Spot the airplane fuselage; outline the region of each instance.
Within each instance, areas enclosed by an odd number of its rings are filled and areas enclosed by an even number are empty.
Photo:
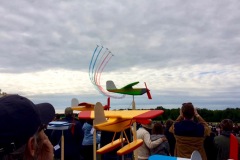
[[[109,92],[120,93],[120,94],[135,95],[142,95],[146,93],[147,91],[147,89],[145,88],[135,88],[133,89],[108,89]]]
[[[135,122],[137,121],[134,119],[130,119],[114,118],[109,118],[108,121],[104,122],[105,123],[98,124],[94,126],[97,130],[100,130],[112,132],[119,132],[124,130],[128,128]]]

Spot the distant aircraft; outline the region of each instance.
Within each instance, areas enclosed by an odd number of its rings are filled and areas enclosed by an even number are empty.
[[[94,119],[94,128],[97,130],[113,132],[115,133],[111,143],[108,144],[97,150],[97,153],[102,154],[103,154],[112,150],[122,145],[125,140],[127,141],[127,145],[124,146],[119,150],[117,152],[118,155],[123,155],[131,152],[137,148],[141,145],[142,145],[143,141],[144,140],[140,139],[135,138],[131,143],[128,139],[125,132],[126,129],[131,127],[131,126],[134,122],[141,121],[141,123],[149,123],[149,119],[151,119],[163,114],[164,110],[127,110],[109,111],[103,110],[103,105],[99,102],[97,102],[94,108],[94,111],[83,111],[78,114],[78,118],[81,119]],[[118,139],[114,141],[113,141],[115,137],[116,133],[117,132],[121,132],[122,136]],[[108,118],[107,120],[105,119]]]
[[[135,85],[139,83],[140,82],[134,82],[127,85],[122,88],[118,89],[115,85],[113,81],[110,80],[106,82],[106,85],[107,91],[117,93],[131,95],[141,95],[145,93],[147,93],[148,98],[151,99],[152,99],[152,97],[150,93],[150,91],[147,87],[146,82],[145,83],[145,88],[131,88]]]

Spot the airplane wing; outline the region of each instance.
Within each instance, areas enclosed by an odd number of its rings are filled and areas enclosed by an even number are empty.
[[[78,106],[74,106],[70,107],[74,110],[81,111],[89,111],[94,110],[94,108],[95,104],[84,102],[80,103],[79,102]]]
[[[154,118],[163,114],[165,112],[162,110],[120,110],[116,111],[104,111],[105,117],[108,118],[113,118],[130,119],[134,119],[138,120],[143,119],[150,119]],[[78,118],[83,119],[94,119],[94,111],[83,111],[78,114]]]
[[[132,89],[132,85],[133,86],[139,83],[140,82],[135,82],[131,83],[127,85],[120,89]]]

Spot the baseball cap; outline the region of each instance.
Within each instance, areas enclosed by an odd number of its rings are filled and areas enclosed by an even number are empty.
[[[46,125],[55,118],[55,109],[51,104],[47,103],[35,104],[31,101],[25,97],[18,95],[7,95],[0,98],[0,146],[1,152],[8,153],[12,152],[13,150],[12,146],[14,146],[14,149],[18,149],[27,143],[28,139],[35,134],[41,125]]]

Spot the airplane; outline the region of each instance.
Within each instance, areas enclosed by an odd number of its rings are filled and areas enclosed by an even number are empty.
[[[134,122],[138,122],[139,119],[142,123],[148,124],[151,121],[148,119],[151,119],[163,114],[165,112],[162,110],[124,110],[112,111],[114,110],[109,111],[103,110],[103,105],[99,102],[97,102],[94,108],[94,111],[83,111],[78,114],[78,118],[81,119],[94,119],[93,123],[95,130],[114,132],[114,137],[112,138],[112,142],[104,146],[96,151],[96,153],[101,154],[103,154],[112,150],[124,144],[124,141],[128,143],[116,152],[120,156],[131,152],[137,148],[142,145],[143,141],[142,139],[137,139],[135,134],[134,138],[135,137],[132,142],[130,142],[126,135],[125,130],[131,127]],[[120,139],[114,140],[117,132],[121,133]]]
[[[202,158],[200,154],[196,149],[195,152],[194,150],[190,158],[185,158],[177,157],[162,155],[153,155],[148,158],[148,160],[202,160]]]
[[[131,95],[141,95],[145,93],[147,93],[148,99],[152,99],[152,97],[150,93],[150,91],[147,87],[146,82],[145,83],[145,88],[131,88],[135,85],[139,83],[140,82],[134,82],[127,85],[122,88],[118,89],[115,85],[113,81],[110,80],[106,82],[106,87],[107,91],[117,93]]]
[[[71,107],[73,110],[80,111],[90,111],[94,110],[94,108],[95,104],[86,102],[79,103],[79,101],[75,98],[73,98],[71,102]],[[103,105],[104,110],[109,110],[110,108],[110,97],[109,98],[108,96],[107,103],[104,107]]]

